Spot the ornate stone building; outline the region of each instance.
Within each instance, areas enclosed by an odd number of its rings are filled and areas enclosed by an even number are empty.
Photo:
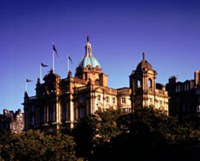
[[[21,133],[23,131],[24,127],[24,118],[23,114],[22,114],[20,109],[17,110],[19,111],[13,112],[14,111],[9,111],[6,109],[4,109],[3,112],[3,114],[0,114],[0,132],[5,131],[10,131],[14,133]]]
[[[165,86],[159,83],[156,83],[156,79],[157,73],[154,69],[153,71],[152,65],[145,59],[145,55],[143,52],[143,58],[141,62],[138,65],[136,69],[137,70],[133,70],[130,76],[130,87],[132,92],[131,97],[132,106],[133,110],[135,107],[145,107],[154,106],[154,108],[162,110],[165,110],[168,114],[168,93],[169,92],[165,91]]]
[[[175,116],[182,116],[196,114],[200,114],[200,70],[196,70],[194,74],[194,79],[190,80],[187,80],[183,82],[179,82],[177,81],[177,77],[173,76],[169,78],[169,81],[167,85],[166,84],[166,88],[168,92],[170,97],[169,102],[169,114]]]
[[[30,98],[26,92],[25,94],[24,101],[25,123],[25,129],[33,128],[37,128],[45,130],[54,130],[58,129],[62,126],[66,128],[73,128],[75,122],[87,115],[94,113],[97,109],[106,109],[111,108],[115,109],[120,108],[128,112],[133,111],[136,106],[145,107],[143,106],[155,105],[155,108],[162,109],[168,111],[168,95],[164,88],[164,86],[160,84],[156,84],[156,77],[157,73],[153,70],[151,65],[145,60],[145,57],[143,53],[143,59],[135,71],[133,71],[130,77],[130,87],[115,89],[108,87],[108,76],[103,72],[99,63],[92,53],[92,46],[88,36],[85,48],[85,53],[78,65],[76,69],[75,78],[70,71],[67,78],[61,79],[60,76],[56,74],[51,70],[49,74],[45,75],[43,84],[38,80],[36,86],[36,96]],[[149,80],[151,84],[148,85]],[[139,81],[141,85],[137,84]]]

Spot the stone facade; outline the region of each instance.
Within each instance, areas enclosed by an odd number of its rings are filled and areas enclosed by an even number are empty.
[[[166,88],[168,92],[170,97],[169,102],[169,107],[170,115],[176,116],[180,116],[196,114],[200,114],[200,70],[196,70],[194,74],[194,79],[190,80],[187,80],[183,82],[179,82],[177,81],[177,77],[173,76],[169,78],[169,81],[167,85],[166,84]]]
[[[22,114],[20,109],[14,113],[13,111],[9,111],[5,109],[3,110],[3,114],[0,114],[0,132],[5,131],[10,131],[14,133],[21,133],[23,131],[24,127],[24,118],[23,114]]]
[[[156,73],[155,69],[154,71],[151,65],[145,58],[145,54],[143,52],[143,58],[141,62],[138,65],[136,69],[137,70],[133,70],[130,76],[130,85],[132,93],[131,94],[131,100],[133,109],[139,107],[147,107],[151,106],[157,109],[164,110],[168,113],[168,93],[169,92],[165,91],[165,86],[156,82],[157,71]]]
[[[101,66],[92,53],[92,47],[88,36],[85,48],[85,54],[77,66],[75,75],[73,78],[71,71],[68,74],[67,78],[61,79],[59,75],[55,74],[52,69],[44,78],[44,84],[38,79],[36,86],[36,96],[30,97],[25,93],[24,101],[25,123],[25,129],[36,128],[53,131],[58,129],[63,126],[63,128],[72,128],[77,121],[87,115],[93,114],[98,109],[104,110],[110,108],[116,109],[119,108],[125,111],[129,112],[133,111],[136,106],[144,107],[153,104],[156,108],[168,111],[168,95],[164,88],[164,86],[160,84],[156,84],[155,78],[157,73],[151,68],[144,66],[137,67],[136,71],[133,71],[130,77],[130,87],[116,89],[108,87],[108,76],[102,72]],[[151,78],[152,82],[151,87],[147,87],[147,80]],[[138,79],[140,79],[142,84],[141,88],[135,84]],[[162,104],[158,103],[162,100]]]

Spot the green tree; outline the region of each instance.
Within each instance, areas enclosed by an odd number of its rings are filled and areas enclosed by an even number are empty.
[[[102,111],[100,110],[95,112],[95,114],[88,116],[87,116],[79,121],[79,122],[74,129],[73,132],[74,137],[77,144],[77,151],[76,151],[78,156],[83,156],[87,159],[93,152],[94,148],[101,144],[104,144],[105,142],[109,142],[111,138],[116,136],[120,134],[120,131],[117,125],[117,120],[121,115],[126,114],[119,109],[117,110],[110,109],[106,109],[108,110]]]
[[[30,130],[22,134],[10,134],[4,135],[0,138],[1,144],[1,154],[2,160],[10,160],[8,161],[17,160],[49,160],[47,161],[66,160],[73,161],[77,160],[76,156],[75,155],[75,144],[72,137],[67,135],[61,134],[60,133],[55,135],[48,135],[39,131]]]

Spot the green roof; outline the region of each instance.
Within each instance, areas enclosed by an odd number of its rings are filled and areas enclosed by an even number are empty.
[[[89,55],[85,56],[84,56],[79,63],[78,66],[79,67],[85,68],[88,64],[89,65],[94,68],[94,67],[99,66],[101,68],[100,64],[99,63],[95,57],[91,55],[87,56]]]

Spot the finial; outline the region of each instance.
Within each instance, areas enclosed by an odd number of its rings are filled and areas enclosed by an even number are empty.
[[[51,67],[50,74],[53,74],[54,72],[52,68]]]
[[[41,84],[40,78],[37,79],[37,84]]]
[[[90,39],[88,35],[87,38],[87,42],[90,42]]]
[[[143,60],[145,60],[145,53],[143,51],[142,56],[143,54]]]
[[[68,78],[72,77],[72,73],[69,69],[68,76]]]

